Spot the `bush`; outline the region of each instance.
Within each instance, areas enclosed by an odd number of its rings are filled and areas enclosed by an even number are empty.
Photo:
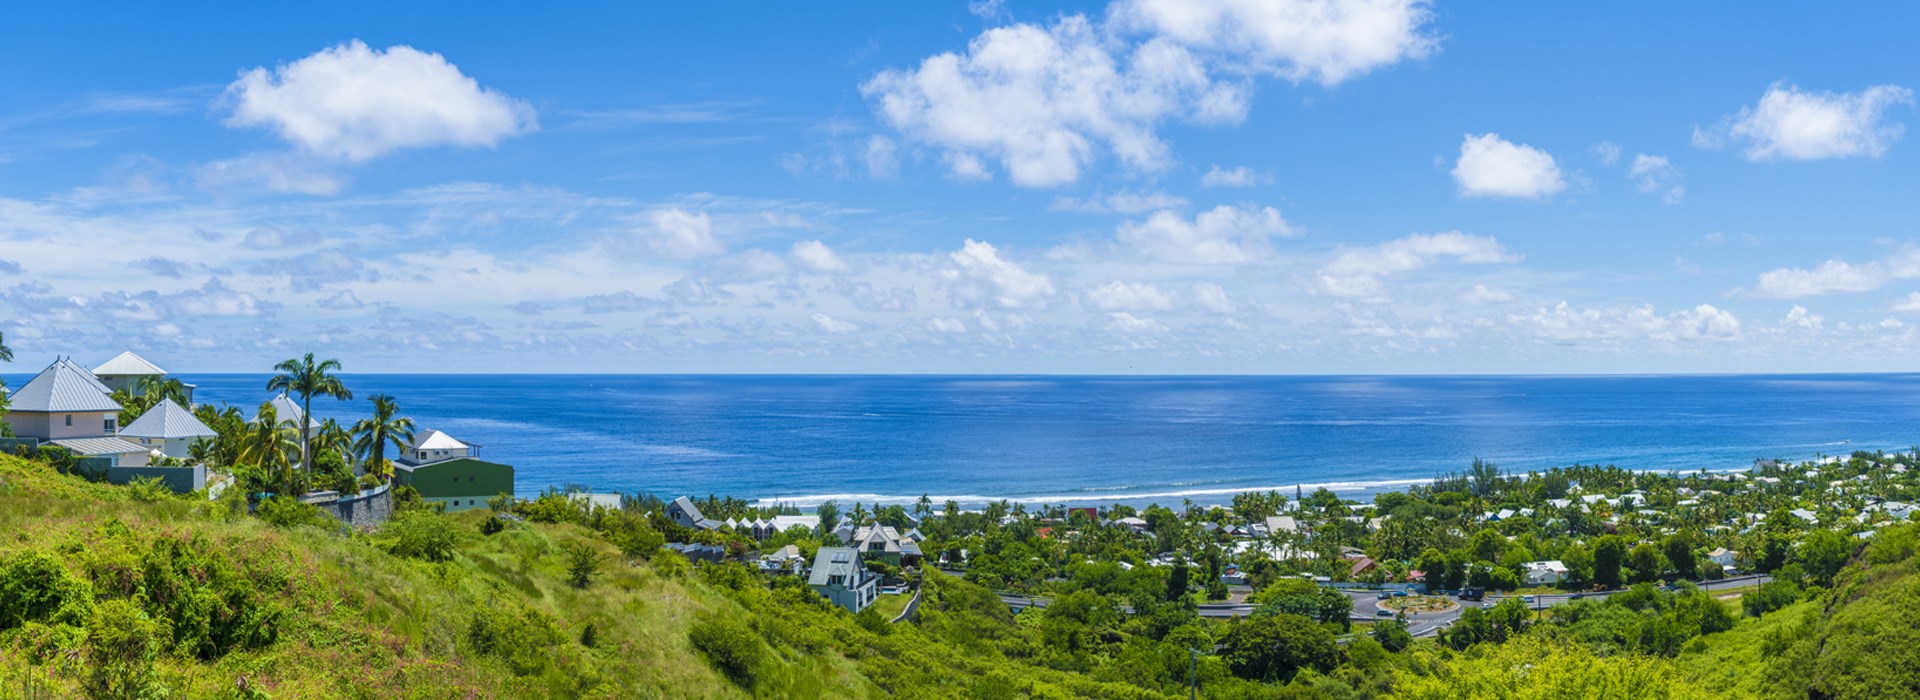
[[[568,565],[568,583],[576,588],[584,589],[590,586],[593,578],[597,575],[602,561],[602,554],[589,542],[574,542],[564,547]]]
[[[288,496],[280,495],[263,501],[256,510],[260,518],[276,527],[289,528],[304,526],[326,527],[332,521],[317,508]]]
[[[130,496],[135,500],[141,502],[153,502],[165,499],[174,495],[173,491],[158,477],[134,478],[127,486]]]
[[[1743,594],[1741,600],[1743,612],[1750,617],[1759,617],[1767,613],[1790,605],[1798,601],[1802,592],[1799,586],[1790,581],[1770,581],[1751,592]]]
[[[439,514],[421,510],[402,512],[382,526],[381,533],[385,536],[394,538],[388,549],[392,554],[433,562],[449,562],[459,541],[459,531],[453,523]]]
[[[13,556],[0,565],[0,630],[7,630],[31,622],[47,622],[76,625],[82,624],[89,615],[93,597],[93,588],[89,582],[71,575],[59,561],[46,552],[35,550]]]
[[[714,667],[738,685],[747,688],[752,687],[756,669],[762,663],[764,652],[761,640],[744,622],[725,615],[706,613],[689,628],[688,635],[690,643],[705,656]]]
[[[477,652],[496,656],[504,660],[516,675],[526,676],[537,673],[549,665],[548,654],[565,642],[554,619],[535,609],[513,605],[504,600],[497,599],[475,608],[468,630],[468,641]]]
[[[154,694],[153,664],[159,652],[161,638],[169,634],[164,621],[154,619],[132,602],[124,599],[115,599],[100,604],[88,622],[88,633],[85,648],[88,670],[85,683],[89,696],[98,700],[143,698]]]
[[[490,516],[483,520],[480,525],[480,530],[483,535],[491,536],[505,530],[505,522],[499,516]]]

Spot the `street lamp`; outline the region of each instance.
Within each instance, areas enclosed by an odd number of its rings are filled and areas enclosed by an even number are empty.
[[[1201,651],[1193,648],[1186,648],[1190,653],[1190,700],[1197,700],[1197,658]]]

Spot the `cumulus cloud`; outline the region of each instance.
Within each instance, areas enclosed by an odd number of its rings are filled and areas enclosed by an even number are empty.
[[[270,70],[261,66],[244,72],[227,88],[226,97],[232,112],[226,123],[233,126],[269,128],[300,148],[323,157],[362,162],[402,148],[432,146],[493,146],[503,138],[537,128],[533,109],[528,104],[481,86],[440,55],[402,45],[376,51],[356,39]]]
[[[1330,86],[1406,59],[1420,59],[1432,54],[1439,42],[1429,27],[1434,15],[1427,0],[1120,0],[1110,9],[1118,25],[1142,29],[1193,49],[1209,52],[1238,67],[1270,72],[1296,82],[1309,80]]]
[[[1541,337],[1560,341],[1632,340],[1679,341],[1728,340],[1740,337],[1741,323],[1735,315],[1708,304],[1660,315],[1651,305],[1576,309],[1564,300],[1551,309],[1539,309],[1530,314],[1508,316],[1509,320]]]
[[[1890,310],[1895,312],[1904,313],[1920,313],[1920,292],[1913,292],[1891,305]]]
[[[1149,283],[1120,281],[1116,280],[1090,289],[1083,295],[1087,307],[1102,311],[1165,311],[1173,309],[1177,301],[1175,296]]]
[[[216,161],[200,166],[196,173],[200,185],[212,190],[260,190],[283,193],[315,195],[331,195],[340,192],[345,186],[345,180],[308,159],[288,154],[252,154],[243,157]]]
[[[1666,204],[1679,204],[1685,197],[1685,188],[1680,182],[1682,178],[1681,171],[1665,157],[1642,154],[1636,154],[1629,169],[1629,175],[1638,190],[1643,193],[1659,193]]]
[[[962,334],[968,332],[968,328],[963,320],[943,317],[928,319],[927,324],[928,329],[939,333]]]
[[[639,216],[636,229],[624,240],[635,240],[646,250],[662,258],[675,259],[691,259],[716,256],[725,252],[725,245],[714,235],[711,217],[705,212],[690,212],[677,207],[656,208]]]
[[[1194,284],[1192,288],[1192,296],[1195,307],[1206,312],[1216,314],[1232,314],[1235,310],[1235,306],[1231,298],[1225,290],[1218,284],[1210,282],[1200,282]]]
[[[846,272],[849,268],[848,264],[831,248],[819,240],[803,240],[793,243],[789,253],[790,257],[803,268],[817,273],[830,274]]]
[[[1693,142],[1699,147],[1715,148],[1730,142],[1741,146],[1748,160],[1812,160],[1863,156],[1877,159],[1904,134],[1903,124],[1889,120],[1888,113],[1894,106],[1914,105],[1914,92],[1896,85],[1877,85],[1855,93],[1809,92],[1787,83],[1774,83],[1755,106],[1747,107],[1710,129],[1695,128]]]
[[[1109,319],[1105,328],[1110,331],[1122,333],[1163,333],[1169,330],[1167,326],[1152,318],[1139,317],[1127,312],[1113,312],[1108,314]]]
[[[1483,284],[1476,284],[1470,289],[1463,293],[1460,298],[1465,303],[1478,305],[1502,303],[1512,301],[1515,297],[1508,291],[1503,289],[1490,287]]]
[[[836,334],[850,333],[859,330],[860,326],[856,323],[835,318],[824,313],[816,312],[810,315],[810,319],[816,328],[824,332]]]
[[[986,305],[1004,309],[1027,309],[1045,305],[1056,292],[1047,274],[1031,272],[1019,265],[1002,257],[994,246],[986,242],[967,239],[962,248],[949,254],[949,265],[940,272],[940,277],[954,288],[954,302],[964,305]]]
[[[986,161],[996,161],[1017,185],[1052,186],[1073,182],[1095,157],[1106,150],[1132,168],[1160,168],[1168,159],[1168,146],[1154,133],[1158,123],[1172,118],[1201,122],[1238,121],[1245,113],[1245,91],[1238,83],[1214,81],[1196,56],[1171,42],[1151,40],[1130,48],[1112,47],[1099,29],[1083,15],[1069,15],[1044,26],[1022,23],[990,29],[973,39],[964,53],[944,53],[925,59],[917,68],[884,70],[862,86],[863,94],[875,101],[882,120],[902,134],[941,149],[954,176],[970,179],[988,176]]]
[[[1240,264],[1260,259],[1269,255],[1268,238],[1296,235],[1295,231],[1273,207],[1254,209],[1223,205],[1201,213],[1190,221],[1171,211],[1156,212],[1143,221],[1122,223],[1117,232],[1118,241],[1148,256],[1166,262],[1183,264],[1216,265]]]
[[[1799,305],[1793,305],[1782,321],[1782,326],[1795,327],[1807,330],[1818,330],[1824,325],[1824,318]]]
[[[1268,179],[1246,166],[1241,166],[1230,169],[1223,169],[1217,165],[1213,165],[1201,180],[1202,187],[1234,187],[1238,188],[1249,187],[1260,184]]]
[[[1792,299],[1841,293],[1856,293],[1874,290],[1890,281],[1920,277],[1920,248],[1909,244],[1884,259],[1858,264],[1835,259],[1826,261],[1813,268],[1780,268],[1760,274],[1754,294],[1765,298]]]
[[[1503,140],[1495,132],[1477,136],[1469,134],[1465,136],[1456,165],[1451,173],[1463,197],[1541,198],[1565,190],[1566,182],[1552,156],[1536,148]]]
[[[1386,298],[1383,278],[1412,272],[1449,257],[1460,264],[1488,264],[1517,262],[1521,256],[1510,253],[1494,237],[1463,234],[1458,231],[1436,234],[1415,234],[1372,246],[1342,249],[1318,272],[1319,291],[1330,296],[1379,300]]]

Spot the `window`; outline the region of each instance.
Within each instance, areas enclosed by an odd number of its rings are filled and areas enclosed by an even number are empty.
[[[117,418],[106,418],[104,422],[105,431],[109,433],[115,432]]]
[[[72,426],[72,414],[68,414],[64,416],[64,421],[65,425],[69,427]]]

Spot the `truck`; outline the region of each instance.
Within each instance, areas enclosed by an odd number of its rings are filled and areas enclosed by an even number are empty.
[[[1484,599],[1485,595],[1485,589],[1481,587],[1466,587],[1459,593],[1459,599],[1467,601],[1479,601]]]

